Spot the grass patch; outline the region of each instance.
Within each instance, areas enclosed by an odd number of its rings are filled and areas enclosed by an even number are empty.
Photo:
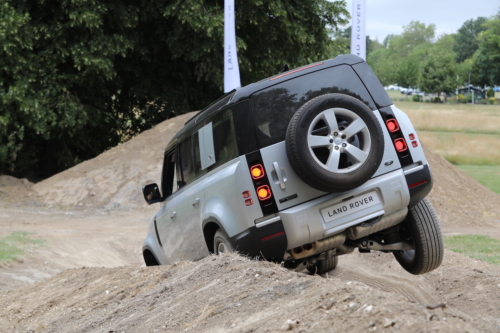
[[[38,246],[42,246],[46,243],[43,240],[32,238],[33,233],[25,232],[15,232],[0,238],[0,262],[7,262],[16,260],[23,254],[25,249],[31,247]]]
[[[488,188],[494,192],[500,194],[500,165],[491,166],[479,165],[458,165],[459,168]]]
[[[487,165],[491,166],[500,165],[500,135],[472,133],[450,132],[428,131],[416,131],[423,144],[446,159],[451,163],[457,165]]]
[[[498,265],[500,265],[500,241],[486,236],[474,235],[457,235],[455,236],[449,236],[444,238],[445,246],[449,250],[466,255],[466,256],[484,261]]]

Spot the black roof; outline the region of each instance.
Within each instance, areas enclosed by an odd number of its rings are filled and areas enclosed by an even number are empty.
[[[354,65],[362,62],[364,60],[354,55],[340,55],[332,59],[322,61],[304,66],[296,69],[292,69],[286,72],[280,73],[276,75],[234,90],[225,94],[195,115],[185,125],[172,139],[167,146],[166,150],[170,149],[176,142],[192,129],[199,126],[201,121],[227,105],[234,104],[249,98],[253,94],[269,87],[297,77],[330,67],[341,65]]]

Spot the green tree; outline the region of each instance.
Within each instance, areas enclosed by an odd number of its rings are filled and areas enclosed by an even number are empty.
[[[428,55],[431,48],[431,43],[424,43],[417,46],[409,53],[407,57],[401,59],[395,71],[395,80],[400,86],[405,87],[416,87],[418,84],[418,80],[419,78],[421,65]]]
[[[471,58],[479,46],[479,34],[486,29],[483,25],[487,20],[485,17],[479,17],[476,19],[471,19],[465,22],[458,31],[455,38],[455,43],[453,49],[456,54],[456,61],[460,63],[464,61],[469,58]]]
[[[367,59],[367,62],[379,79],[382,85],[386,86],[395,83],[396,77],[396,69],[393,64],[390,56],[390,52],[387,48],[383,48],[373,51]]]
[[[431,44],[434,38],[436,26],[433,24],[429,24],[427,27],[425,24],[418,21],[411,21],[409,24],[403,27],[403,32],[401,35],[393,37],[389,43],[389,47],[394,58],[403,58],[409,55],[414,48],[423,44]]]
[[[60,0],[7,0],[0,4],[0,172],[17,176],[46,177],[94,156],[169,117],[202,108],[221,95],[223,83],[223,1],[169,0],[140,1],[136,0]],[[347,22],[348,13],[344,1],[331,3],[325,0],[289,1],[236,0],[236,25],[238,52],[243,85],[277,73],[285,62],[293,67],[326,58],[334,42],[328,37],[328,28],[336,29]]]
[[[500,18],[498,17],[484,23],[485,30],[479,35],[479,48],[473,56],[473,63],[472,70],[473,76],[471,80],[474,84],[482,86],[489,85],[496,85],[500,84]]]
[[[427,51],[432,45],[435,33],[435,25],[431,24],[427,25],[418,21],[411,21],[409,24],[403,27],[403,33],[400,35],[390,35],[385,38],[383,44],[384,48],[379,49],[371,53],[368,57],[367,61],[381,81],[385,85],[396,83],[401,86],[406,87],[412,87],[417,86],[421,62],[427,55]]]
[[[422,64],[419,80],[419,88],[423,91],[429,93],[438,93],[438,97],[442,93],[448,94],[453,92],[456,88],[457,85],[455,75],[454,54],[449,52],[432,52]],[[445,102],[446,100],[446,95],[445,96]]]

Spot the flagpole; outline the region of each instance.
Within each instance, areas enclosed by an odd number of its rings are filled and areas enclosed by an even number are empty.
[[[354,54],[360,57],[366,61],[366,0],[353,0],[352,22],[351,39],[351,54]]]
[[[236,44],[235,27],[234,4],[234,0],[225,0],[224,3],[224,92],[226,93],[241,86]]]

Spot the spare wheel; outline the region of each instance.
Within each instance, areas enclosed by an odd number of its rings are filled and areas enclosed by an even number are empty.
[[[342,94],[325,94],[309,101],[296,111],[288,126],[286,136],[286,150],[289,161],[295,171],[302,180],[312,187],[325,192],[342,192],[351,190],[361,185],[371,178],[380,165],[384,150],[384,139],[382,130],[379,123],[372,110],[359,100],[353,97]]]

